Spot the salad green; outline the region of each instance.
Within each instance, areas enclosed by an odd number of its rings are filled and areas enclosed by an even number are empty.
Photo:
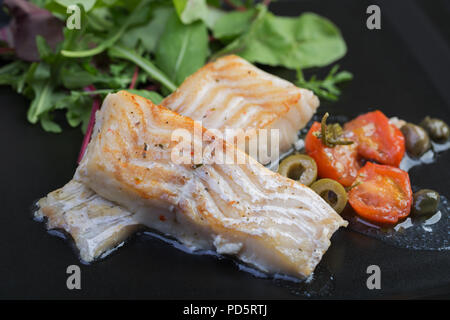
[[[4,0],[4,7],[11,17],[11,23],[0,30],[0,57],[6,61],[0,69],[0,85],[9,85],[31,100],[27,116],[29,123],[39,123],[45,131],[61,133],[62,127],[55,119],[55,113],[63,111],[69,125],[86,131],[90,120],[93,102],[108,93],[126,88],[157,103],[173,91],[189,76],[210,60],[226,54],[237,54],[253,63],[298,70],[314,67],[323,67],[331,64],[346,54],[346,44],[338,28],[326,18],[312,13],[304,13],[297,17],[280,17],[273,14],[267,9],[268,0],[258,4],[253,1],[228,0],[222,3],[216,0],[58,0]],[[314,77],[307,81],[299,70],[298,85],[314,90],[322,98],[336,100],[341,92],[335,84],[351,79],[351,74],[333,68],[328,77],[321,82]],[[72,13],[67,8],[75,3],[80,7],[80,29],[67,29],[65,22]]]

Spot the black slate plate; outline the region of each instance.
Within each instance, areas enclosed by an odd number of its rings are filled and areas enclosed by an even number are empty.
[[[78,129],[66,128],[63,134],[57,135],[45,133],[37,126],[32,126],[26,122],[27,101],[8,88],[0,87],[0,141],[2,148],[0,163],[0,193],[2,208],[0,216],[0,298],[220,298],[224,299],[239,298],[295,299],[308,297],[293,286],[257,278],[240,270],[229,259],[222,260],[209,256],[189,255],[153,238],[146,236],[134,238],[121,249],[102,261],[88,266],[81,264],[67,243],[47,233],[43,225],[31,219],[31,206],[34,201],[48,192],[63,185],[72,177],[82,136]],[[378,1],[382,11],[382,30],[369,31],[365,25],[367,7],[373,1],[278,1],[271,4],[271,10],[279,14],[296,15],[304,11],[313,11],[329,18],[341,28],[349,48],[348,54],[340,63],[343,68],[354,72],[355,78],[346,88],[340,101],[332,105],[323,102],[322,110],[350,116],[364,112],[370,107],[378,107],[386,113],[417,122],[426,114],[438,116],[450,123],[450,100],[448,74],[450,70],[448,39],[450,4],[443,0],[430,2],[420,1]],[[342,229],[333,236],[332,245],[319,266],[318,279],[311,284],[310,296],[320,298],[387,298],[450,297],[450,256],[448,252],[419,251],[397,248],[349,230]],[[450,151],[441,155],[436,163],[412,169],[411,176],[414,185],[433,188],[450,197]],[[71,291],[66,288],[66,267],[73,264],[81,265],[82,274],[82,289]],[[366,286],[367,267],[373,264],[380,266],[382,274],[381,290],[368,290]]]

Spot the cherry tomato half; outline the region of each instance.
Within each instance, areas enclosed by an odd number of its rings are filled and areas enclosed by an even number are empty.
[[[318,175],[322,178],[329,178],[337,181],[344,186],[351,186],[356,177],[358,171],[360,167],[357,158],[357,146],[355,143],[350,145],[339,145],[332,148],[326,147],[319,138],[313,135],[313,132],[320,131],[321,127],[321,123],[315,122],[310,129],[305,140],[305,149],[308,155],[315,160],[318,168]]]
[[[345,124],[344,130],[353,132],[354,136],[348,137],[358,143],[358,151],[359,155],[367,159],[375,160],[380,163],[398,167],[405,153],[405,143],[404,136],[398,128],[390,124],[388,119],[381,111],[377,111],[366,113]]]
[[[407,172],[395,167],[368,162],[358,173],[354,186],[349,192],[349,203],[360,216],[366,219],[374,222],[392,224],[397,223],[399,219],[405,218],[410,213],[412,201],[412,192],[410,184],[410,180]]]

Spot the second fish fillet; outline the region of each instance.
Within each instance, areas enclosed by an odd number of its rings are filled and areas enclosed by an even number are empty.
[[[257,148],[258,152],[253,157],[264,164],[277,159],[271,157],[271,144],[275,143],[279,155],[289,150],[298,138],[298,131],[304,127],[314,114],[319,105],[319,100],[312,91],[298,87],[287,81],[264,71],[235,55],[228,55],[206,65],[185,80],[180,87],[163,101],[162,105],[180,114],[202,122],[202,125],[208,129],[217,129],[223,132],[227,129],[241,129],[248,130],[250,139],[259,139]],[[277,138],[271,138],[270,133],[272,129],[277,130]],[[243,147],[242,149],[249,152],[248,148]],[[252,134],[251,129],[255,129]],[[261,130],[266,130],[267,134]],[[277,139],[276,143],[272,139]]]

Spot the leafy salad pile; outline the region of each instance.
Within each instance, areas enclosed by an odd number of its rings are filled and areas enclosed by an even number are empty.
[[[322,98],[336,100],[341,92],[336,84],[353,78],[351,74],[345,71],[338,72],[338,66],[334,66],[323,81],[313,77],[307,81],[303,76],[302,69],[327,66],[345,55],[346,45],[338,28],[331,21],[312,13],[304,13],[297,17],[280,17],[269,12],[267,8],[270,1],[258,2],[246,0],[229,0],[221,2],[216,0],[4,0],[3,4],[12,21],[0,31],[0,57],[6,61],[0,69],[0,84],[12,86],[17,92],[32,100],[26,117],[32,124],[40,123],[43,129],[50,132],[61,132],[62,128],[55,118],[56,110],[63,110],[68,123],[74,127],[80,126],[85,132],[90,121],[92,109],[103,95],[122,89],[127,89],[158,103],[180,85],[188,77],[208,61],[227,54],[236,54],[253,63],[297,70],[298,77],[297,84],[312,90]],[[80,29],[69,29],[65,23],[75,12],[69,8],[74,4],[79,6]]]

